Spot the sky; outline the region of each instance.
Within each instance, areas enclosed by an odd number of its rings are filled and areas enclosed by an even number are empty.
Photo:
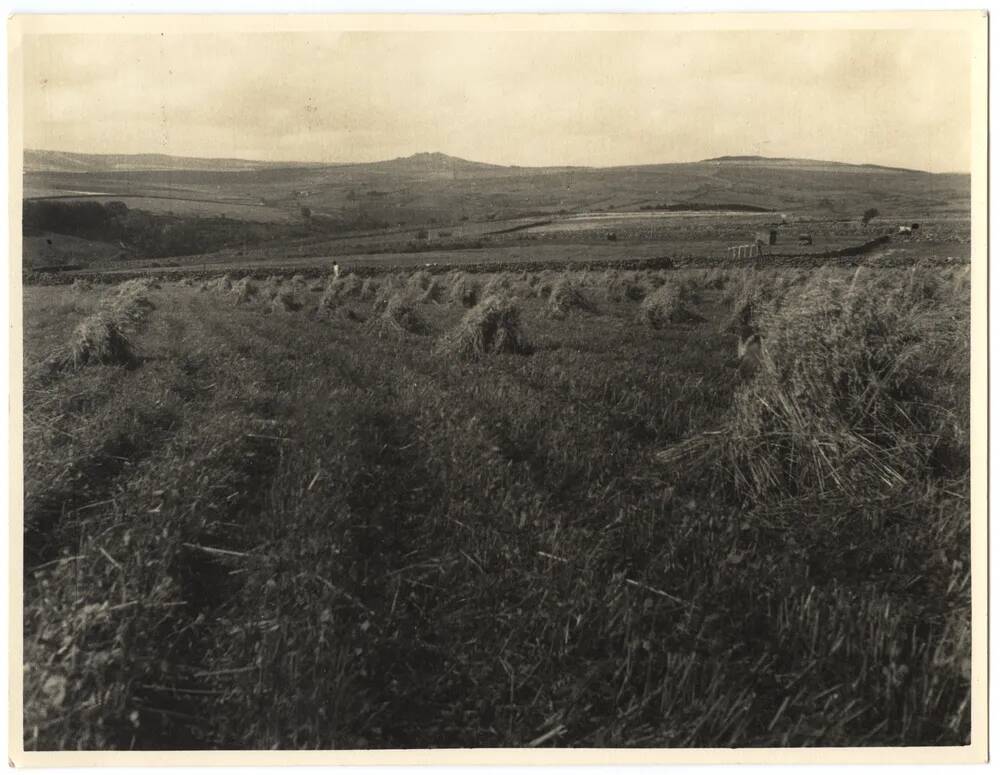
[[[604,166],[691,161],[723,155],[753,154],[881,164],[943,172],[970,171],[970,40],[967,32],[921,30],[775,31],[352,32],[205,34],[49,34],[24,38],[24,146],[30,148],[97,153],[149,153],[287,161],[364,162],[434,151],[496,164]]]

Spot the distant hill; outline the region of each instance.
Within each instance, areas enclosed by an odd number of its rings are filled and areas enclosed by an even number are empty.
[[[496,173],[510,168],[504,166],[472,161],[438,152],[423,152],[382,162],[375,162],[372,166],[390,167],[398,171],[427,172],[449,173],[453,171]]]
[[[575,169],[581,170],[592,169],[584,167],[525,167],[513,165],[503,165],[474,161],[437,152],[421,152],[406,156],[383,161],[329,165],[333,169],[345,174],[359,174],[392,175],[420,179],[446,179],[478,177],[486,178],[493,177],[528,176],[554,174]]]
[[[230,218],[251,218],[246,207],[268,208],[297,220],[305,207],[316,216],[353,224],[404,226],[602,211],[668,210],[675,205],[712,207],[722,202],[742,208],[853,219],[872,206],[884,214],[968,213],[970,201],[970,179],[968,174],[941,174],[864,164],[754,156],[723,156],[696,162],[604,167],[518,167],[473,161],[440,153],[422,153],[376,162],[325,164],[175,157],[160,154],[106,155],[26,150],[24,188],[26,198],[88,196],[127,199],[132,207],[177,210],[169,201],[222,202],[234,208]]]
[[[764,167],[792,167],[802,169],[835,169],[842,170],[846,168],[861,171],[881,171],[926,174],[933,174],[913,169],[865,163],[861,164],[854,164],[845,162],[783,157],[767,157],[756,155],[730,155],[705,159],[702,163]]]
[[[226,158],[207,158],[172,156],[163,154],[89,154],[55,151],[26,149],[24,153],[24,172],[104,172],[129,171],[249,171],[288,167],[310,167],[316,164],[296,162],[268,162]]]
[[[689,166],[693,164],[785,168],[900,172],[922,174],[932,174],[911,169],[872,164],[859,164],[811,159],[749,155],[727,155],[705,159],[699,162],[638,165],[622,165],[614,167],[562,166],[527,167],[472,161],[438,152],[421,152],[384,161],[339,163],[266,161],[231,158],[211,158],[176,156],[161,154],[94,154],[28,149],[24,153],[24,172],[196,171],[250,171],[295,168],[309,169],[332,168],[354,171],[364,168],[407,174],[450,175],[454,173],[491,175],[556,173],[574,170],[606,170]]]

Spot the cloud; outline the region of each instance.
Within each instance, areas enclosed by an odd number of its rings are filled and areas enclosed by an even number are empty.
[[[48,35],[25,40],[25,141],[29,147],[119,153],[155,151],[190,155],[338,161],[372,160],[423,150],[438,150],[497,163],[610,165],[692,160],[727,153],[765,153],[893,164],[937,170],[969,170],[970,76],[967,38],[960,32],[854,30],[836,31],[378,33],[374,32],[147,35]]]

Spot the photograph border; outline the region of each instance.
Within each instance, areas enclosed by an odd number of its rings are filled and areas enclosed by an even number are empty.
[[[984,762],[987,758],[988,436],[988,334],[987,91],[988,18],[985,11],[837,12],[833,13],[494,14],[408,14],[404,13],[304,15],[254,14],[113,15],[109,14],[14,15],[8,19],[9,223],[10,394],[9,399],[9,576],[8,720],[10,765],[21,767],[131,766],[428,765],[790,764],[927,764]],[[972,644],[971,745],[950,747],[759,748],[707,749],[535,749],[513,748],[316,751],[30,752],[23,749],[22,719],[23,557],[23,385],[22,362],[21,211],[23,160],[23,40],[26,35],[99,32],[103,34],[304,32],[335,31],[556,31],[647,31],[912,29],[967,30],[971,36],[971,271],[972,275],[971,346],[971,530]]]

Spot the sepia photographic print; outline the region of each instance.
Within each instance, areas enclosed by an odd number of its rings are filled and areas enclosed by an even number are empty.
[[[961,12],[829,14],[158,16],[15,16],[10,19],[10,270],[12,302],[10,760],[17,765],[252,763],[972,762],[986,760],[986,13]]]

